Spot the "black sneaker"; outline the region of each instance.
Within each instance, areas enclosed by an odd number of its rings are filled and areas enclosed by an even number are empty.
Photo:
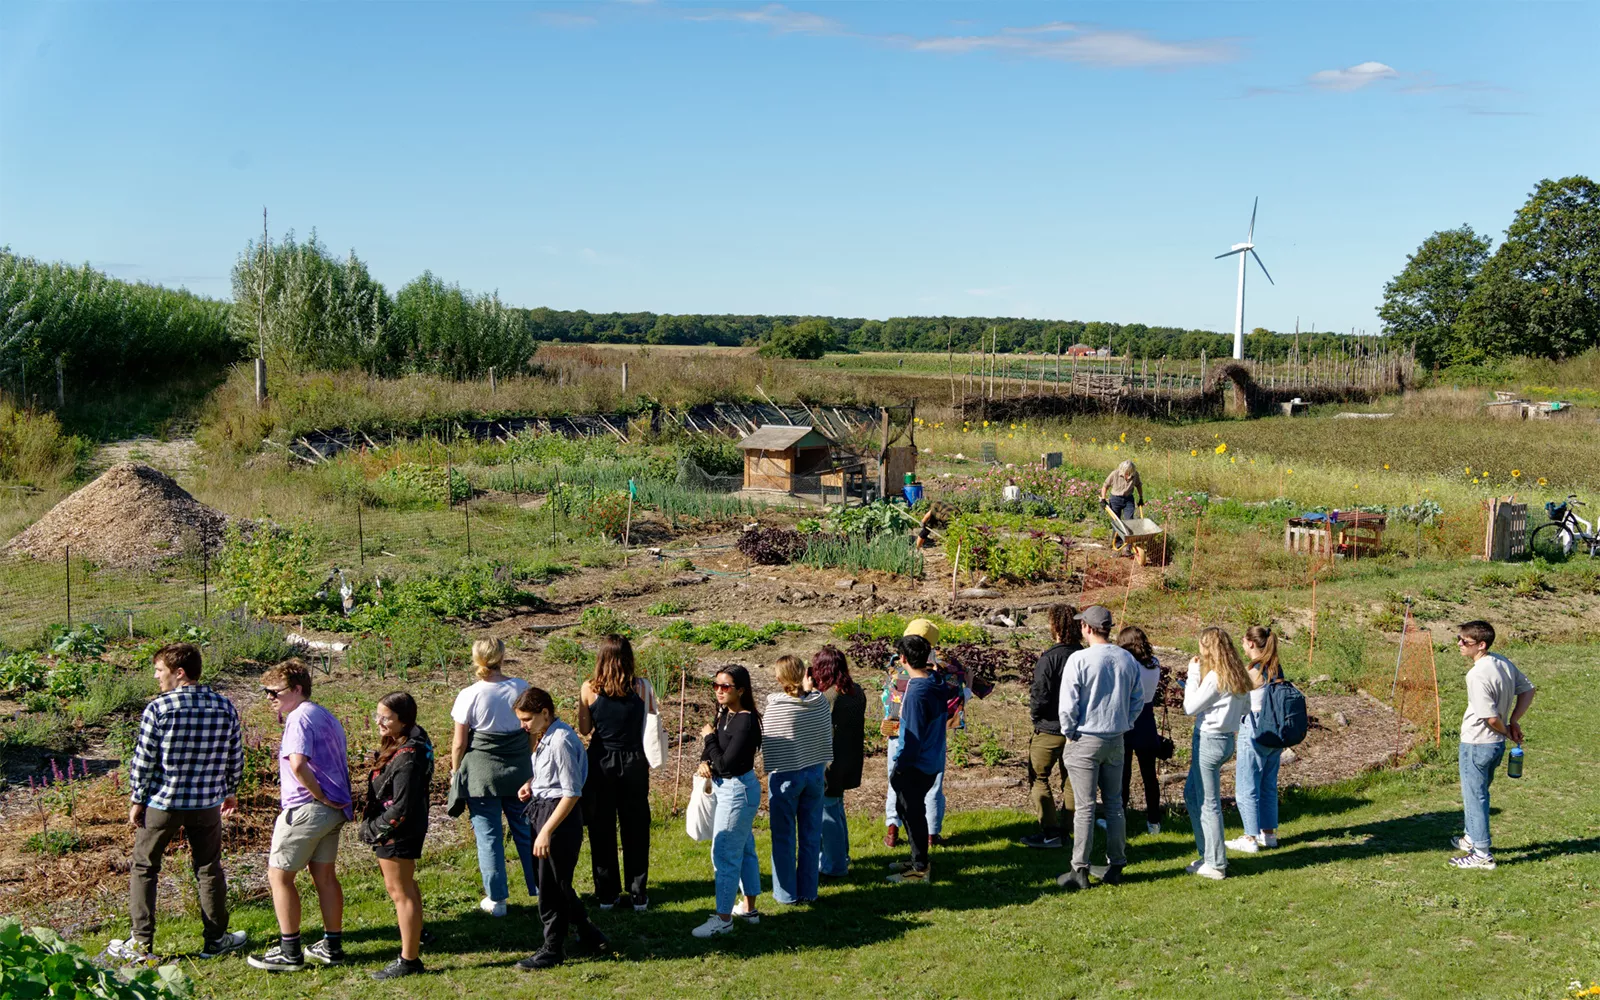
[[[214,942],[206,942],[196,957],[200,959],[211,959],[242,949],[247,941],[247,934],[242,930],[232,932],[225,932],[221,938]]]
[[[649,905],[649,899],[647,894],[638,894],[630,896],[630,900],[632,908],[635,912],[647,912]]]
[[[538,952],[515,963],[516,968],[526,971],[533,971],[551,968],[563,963],[565,957],[561,954],[542,949]]]
[[[1100,880],[1103,884],[1116,886],[1123,883],[1123,866],[1110,866],[1100,878]]]
[[[578,939],[581,947],[594,952],[605,952],[610,950],[611,941],[595,924],[591,923],[586,926],[578,929]]]
[[[1063,874],[1057,878],[1057,885],[1061,888],[1068,891],[1086,890],[1090,887],[1089,874],[1086,869],[1075,868]]]
[[[381,969],[370,973],[371,978],[380,981],[399,978],[423,973],[425,969],[420,959],[409,960],[400,956]]]
[[[434,943],[436,938],[432,931],[425,927],[421,932],[420,939],[420,944],[424,946],[430,945]]]
[[[304,949],[306,957],[328,965],[341,964],[347,959],[341,945],[338,949],[333,948],[327,940],[323,939],[309,946]]]
[[[1022,846],[1038,849],[1060,849],[1063,845],[1062,839],[1058,835],[1034,834],[1021,838]]]
[[[274,973],[300,971],[306,967],[303,955],[287,956],[280,945],[272,945],[264,954],[258,955],[252,954],[247,957],[248,965]]]

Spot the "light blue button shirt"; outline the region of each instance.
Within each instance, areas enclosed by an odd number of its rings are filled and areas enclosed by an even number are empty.
[[[587,754],[580,738],[570,726],[556,719],[541,738],[532,757],[533,773],[530,788],[532,799],[557,799],[571,797],[581,797],[588,770]]]

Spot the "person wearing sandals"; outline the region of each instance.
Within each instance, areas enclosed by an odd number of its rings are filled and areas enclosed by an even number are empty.
[[[757,900],[760,890],[760,872],[752,824],[761,803],[761,787],[753,769],[762,738],[761,720],[756,712],[749,674],[743,666],[730,665],[716,673],[713,684],[718,707],[716,719],[701,730],[704,743],[698,776],[713,779],[715,808],[711,851],[714,870],[716,911],[691,933],[701,939],[731,931],[735,915],[752,924],[760,922]]]
[[[484,893],[479,908],[493,917],[505,917],[509,898],[504,829],[508,828],[520,860],[526,889],[531,897],[538,895],[530,832],[517,791],[528,781],[530,765],[528,737],[519,725],[513,706],[529,685],[525,680],[503,675],[504,645],[498,638],[475,641],[471,649],[477,680],[458,694],[451,715],[454,726],[451,753],[451,773],[465,769],[468,810],[477,848],[477,857]]]
[[[1156,755],[1160,737],[1153,710],[1161,692],[1161,666],[1144,631],[1136,626],[1126,626],[1117,634],[1117,644],[1130,653],[1140,665],[1144,705],[1132,729],[1125,736],[1126,751],[1122,783],[1124,809],[1129,808],[1132,772],[1128,757],[1136,759],[1144,788],[1147,832],[1152,835],[1161,833],[1161,806],[1160,787],[1157,775]]]
[[[373,717],[381,739],[369,778],[359,837],[374,849],[387,891],[395,907],[401,942],[400,957],[370,975],[379,981],[423,973],[424,967],[420,959],[423,927],[423,906],[414,868],[420,858],[428,826],[430,789],[434,768],[434,749],[426,731],[416,724],[417,706],[410,693],[395,691],[381,698]]]
[[[774,902],[786,905],[817,900],[826,767],[833,757],[833,732],[830,701],[820,692],[805,690],[805,665],[795,656],[783,655],[775,663],[775,680],[783,690],[769,694],[763,721],[762,759],[767,775]]]
[[[865,692],[851,679],[845,655],[832,645],[826,645],[813,655],[805,680],[806,690],[819,690],[831,705],[833,760],[827,765],[824,784],[819,871],[823,877],[842,877],[848,873],[850,859],[848,826],[843,796],[845,791],[861,786],[864,749]]]
[[[650,843],[649,765],[643,741],[647,715],[658,711],[648,682],[635,676],[634,654],[628,638],[614,634],[603,637],[596,655],[595,673],[582,684],[577,710],[578,732],[590,739],[587,779],[582,798],[582,813],[589,832],[592,873],[595,895],[602,911],[622,906],[642,912],[648,908],[647,884]],[[619,875],[616,850],[620,826],[623,870]]]
[[[1199,655],[1190,661],[1184,688],[1184,712],[1194,718],[1190,768],[1185,785],[1185,798],[1199,857],[1185,868],[1189,873],[1210,879],[1224,879],[1227,867],[1221,799],[1221,768],[1234,754],[1238,727],[1250,703],[1251,680],[1229,633],[1217,627],[1209,627],[1199,635]]]
[[[1246,629],[1243,640],[1244,652],[1250,661],[1247,669],[1251,682],[1250,707],[1242,719],[1237,738],[1236,774],[1236,800],[1243,827],[1243,835],[1226,843],[1227,848],[1244,853],[1255,853],[1263,847],[1277,847],[1278,780],[1282,748],[1261,746],[1255,742],[1255,722],[1263,708],[1267,683],[1284,679],[1275,634],[1268,628],[1255,624]]]
[[[550,968],[563,963],[569,930],[576,929],[581,944],[592,951],[605,951],[610,941],[591,921],[572,883],[582,844],[584,827],[579,806],[588,777],[589,761],[579,736],[565,723],[558,719],[551,694],[537,687],[523,691],[514,707],[520,724],[534,742],[531,779],[518,791],[518,799],[526,803],[528,823],[537,833],[533,846],[540,889],[539,907],[543,936],[540,951],[515,963],[519,969],[529,971]]]

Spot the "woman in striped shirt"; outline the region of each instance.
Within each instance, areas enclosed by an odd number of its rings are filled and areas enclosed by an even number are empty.
[[[817,900],[826,766],[833,758],[833,730],[829,700],[820,692],[804,690],[805,667],[799,658],[785,654],[775,664],[775,679],[783,690],[769,695],[763,722],[762,758],[768,776],[769,810],[772,844],[773,899],[782,905]]]

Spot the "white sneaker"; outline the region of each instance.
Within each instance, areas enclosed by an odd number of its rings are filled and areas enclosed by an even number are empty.
[[[1469,853],[1473,851],[1473,845],[1469,837],[1463,836],[1451,837],[1450,842],[1452,848],[1458,851]]]
[[[507,905],[506,901],[495,901],[485,896],[479,903],[479,909],[491,916],[498,918],[505,917],[507,912]]]
[[[1264,833],[1259,845],[1269,848],[1274,848],[1278,847],[1278,839],[1275,833]]]
[[[735,905],[732,911],[733,916],[739,918],[752,925],[759,924],[761,917],[759,910],[750,907],[745,899],[741,898]]]
[[[115,960],[129,963],[150,961],[153,957],[150,951],[143,945],[135,939],[113,939],[107,943],[106,955]]]
[[[1147,822],[1147,833],[1150,835],[1159,835],[1162,829],[1160,823],[1155,823]]]
[[[1459,869],[1474,870],[1492,870],[1496,869],[1496,863],[1491,856],[1474,850],[1474,851],[1462,857],[1450,859],[1450,864]]]
[[[1245,853],[1256,853],[1261,848],[1254,838],[1247,836],[1242,836],[1234,839],[1225,841],[1225,848]]]
[[[1189,874],[1196,874],[1204,864],[1203,859],[1197,859],[1187,865],[1185,871]]]
[[[724,921],[718,914],[712,914],[704,923],[692,930],[692,935],[697,938],[705,939],[713,936],[730,932],[734,923],[732,919]]]
[[[1226,868],[1218,868],[1202,863],[1193,873],[1204,878],[1215,880],[1223,880],[1226,876]]]

